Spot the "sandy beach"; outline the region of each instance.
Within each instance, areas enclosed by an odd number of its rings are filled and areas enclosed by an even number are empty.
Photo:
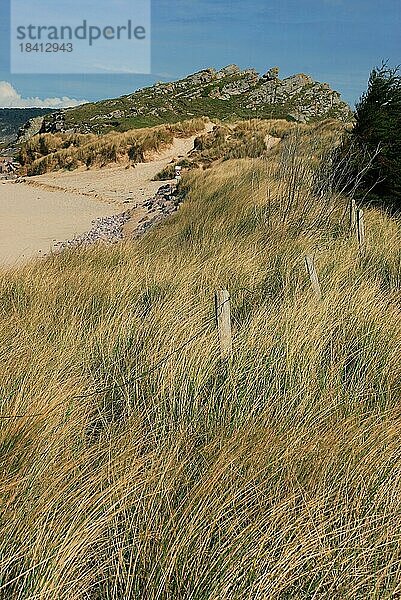
[[[131,166],[116,165],[100,169],[57,172],[26,178],[22,184],[8,181],[0,182],[0,266],[10,266],[36,256],[42,256],[56,248],[57,243],[79,236],[89,230],[94,219],[118,214],[124,211],[130,211],[130,219],[123,229],[128,235],[148,213],[145,206],[146,200],[153,196],[161,185],[166,182],[153,181],[153,177],[171,162],[188,154],[193,148],[195,136],[184,139],[175,139],[172,145],[146,162]],[[214,125],[209,122],[204,130],[210,131]]]
[[[99,217],[111,215],[118,211],[115,204],[103,202],[99,202],[94,199],[80,195],[61,191],[49,191],[41,189],[22,183],[0,182],[0,266],[11,266],[38,255],[43,255],[49,252],[57,241],[68,239],[89,229],[91,225],[91,221]]]

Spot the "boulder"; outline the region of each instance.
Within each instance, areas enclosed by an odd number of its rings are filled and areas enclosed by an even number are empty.
[[[216,77],[217,79],[221,79],[226,77],[228,76],[232,76],[241,73],[241,69],[236,65],[232,64],[225,67],[216,73]]]
[[[28,120],[18,131],[17,139],[18,143],[22,143],[27,141],[32,137],[40,132],[43,124],[44,118],[40,116]]]
[[[263,75],[263,79],[264,79],[268,81],[273,81],[278,79],[279,77],[279,67],[272,67]]]

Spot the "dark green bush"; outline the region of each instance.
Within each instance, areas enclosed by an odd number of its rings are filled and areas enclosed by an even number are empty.
[[[373,69],[370,75],[366,92],[362,95],[356,106],[356,123],[351,136],[358,146],[367,150],[373,158],[372,165],[364,176],[365,185],[368,189],[373,188],[375,194],[383,198],[392,198],[396,199],[398,206],[401,202],[401,77],[399,73],[399,67],[389,68],[385,63],[379,68]]]

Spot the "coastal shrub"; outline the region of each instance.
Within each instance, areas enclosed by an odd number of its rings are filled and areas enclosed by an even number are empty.
[[[45,156],[69,148],[78,148],[87,144],[97,138],[94,134],[51,134],[47,133],[34,136],[25,142],[21,147],[19,153],[19,161],[24,167]]]
[[[367,189],[373,189],[374,193],[390,202],[392,197],[401,208],[401,75],[398,67],[391,68],[384,64],[380,68],[376,68],[371,71],[366,92],[361,97],[356,106],[355,118],[356,122],[351,135],[352,141],[362,148],[367,150],[373,158],[371,167],[364,176],[365,185]],[[360,166],[357,159],[356,167]]]
[[[169,164],[163,169],[158,173],[157,173],[153,179],[155,181],[164,181],[174,179],[175,175],[175,167],[180,165],[183,169],[188,170],[197,168],[199,165],[196,161],[192,160],[186,158]]]

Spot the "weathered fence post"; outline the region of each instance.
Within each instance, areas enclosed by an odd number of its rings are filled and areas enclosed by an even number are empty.
[[[309,275],[313,291],[317,298],[317,299],[322,300],[322,294],[317,274],[312,256],[308,255],[305,258],[305,263],[307,271]]]
[[[349,215],[350,227],[351,231],[354,231],[357,221],[357,214],[356,203],[354,198],[350,198],[349,211]]]
[[[365,246],[365,233],[364,218],[364,214],[362,209],[357,210],[357,230],[358,240],[360,251],[362,254],[364,252]]]
[[[230,303],[230,297],[228,291],[225,289],[216,290],[215,299],[216,318],[219,337],[221,357],[224,360],[230,358],[232,351],[232,337],[231,326]]]

